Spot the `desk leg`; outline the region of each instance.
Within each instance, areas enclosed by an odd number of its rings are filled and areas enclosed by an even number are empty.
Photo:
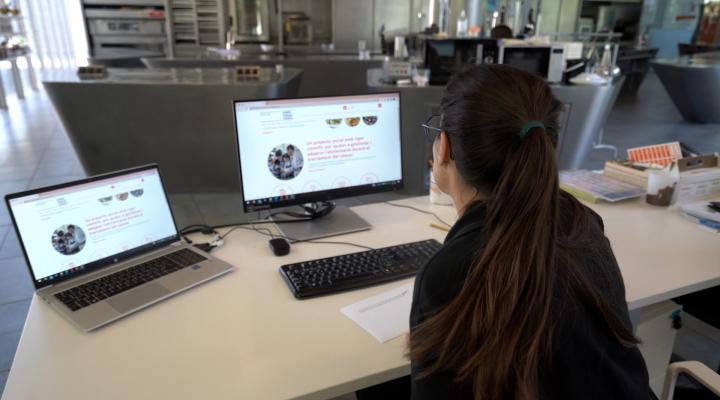
[[[25,58],[27,65],[28,71],[28,75],[32,89],[36,91],[38,90],[38,85],[35,71],[32,63],[31,56],[26,56]]]
[[[8,108],[6,100],[6,96],[3,84],[1,77],[0,78],[0,109],[6,109]]]
[[[616,146],[603,143],[604,132],[604,128],[603,128],[599,130],[599,132],[598,137],[596,142],[593,143],[593,147],[595,150],[599,150],[603,149],[610,150],[613,152],[613,159],[616,160],[618,159],[618,150]]]
[[[646,363],[650,380],[650,386],[654,393],[659,397],[661,393],[666,371],[669,364],[674,346],[677,330],[673,323],[675,314],[682,311],[682,307],[668,300],[663,302],[647,306],[633,311],[631,317],[634,321],[635,334],[641,341],[639,349]]]
[[[18,60],[14,59],[9,62],[11,62],[11,66],[15,89],[16,89],[17,97],[20,99],[24,99],[25,97],[21,78],[19,69],[17,65],[17,61]]]

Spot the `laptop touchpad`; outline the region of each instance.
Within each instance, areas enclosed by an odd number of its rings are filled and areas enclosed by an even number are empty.
[[[166,289],[158,283],[150,283],[131,290],[108,299],[107,302],[120,313],[124,313],[138,308],[148,304],[170,293],[170,291]]]

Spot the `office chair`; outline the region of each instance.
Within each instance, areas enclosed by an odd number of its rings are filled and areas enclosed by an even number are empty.
[[[674,395],[677,381],[680,374],[686,374],[693,378],[698,383],[710,391],[717,396],[720,396],[720,376],[710,368],[699,362],[695,361],[686,361],[684,362],[676,362],[669,365],[666,375],[660,400],[672,400]]]
[[[492,39],[506,39],[513,38],[513,33],[511,28],[505,25],[498,25],[493,28],[492,27],[491,33],[490,35]]]
[[[672,400],[675,393],[678,377],[682,374],[689,375],[694,381],[710,391],[715,395],[720,397],[720,375],[705,365],[697,361],[684,361],[672,363],[668,366],[660,400]],[[410,376],[406,376],[357,391],[355,396],[359,400],[370,400],[386,398],[390,398],[403,399],[410,398]],[[655,394],[650,395],[656,399]]]
[[[717,312],[717,305],[720,298],[720,286],[718,286],[675,298],[672,300],[683,306],[683,312],[691,315],[697,319],[717,329],[720,329],[720,313]],[[720,364],[717,368],[717,372],[720,373]]]

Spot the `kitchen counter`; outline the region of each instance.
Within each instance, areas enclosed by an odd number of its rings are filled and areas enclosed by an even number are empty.
[[[191,57],[163,58],[142,58],[143,63],[150,69],[163,68],[201,68],[207,70],[218,68],[229,68],[241,65],[255,65],[274,68],[278,63],[287,68],[295,68],[302,69],[303,73],[298,92],[298,96],[305,97],[360,93],[367,92],[365,77],[368,69],[381,67],[384,57],[376,56],[368,60],[359,60],[357,55],[323,54],[283,55],[267,54],[244,55],[228,57],[208,53]]]
[[[284,85],[298,78],[301,74],[300,70],[292,68],[288,69],[281,75],[277,74],[273,68],[264,68],[260,77],[256,78],[237,77],[234,69],[229,68],[209,69],[187,69],[183,68],[161,69],[109,68],[107,77],[97,78],[81,78],[75,71],[67,70],[51,70],[43,73],[43,82],[50,83],[69,83],[102,84],[116,83],[154,85],[233,85],[247,87]]]
[[[587,86],[550,84],[555,96],[564,104],[563,111],[560,117],[561,129],[557,148],[558,162],[561,169],[582,168],[597,139],[614,104],[624,81],[624,77],[619,77],[611,84],[603,86]],[[400,91],[402,96],[403,168],[409,175],[405,181],[405,189],[411,189],[411,194],[418,193],[418,188],[427,183],[427,176],[420,171],[426,171],[427,161],[430,157],[430,148],[424,144],[424,138],[419,132],[419,126],[429,115],[438,113],[444,86],[429,86],[423,87],[390,85],[382,82],[382,68],[368,71],[367,82],[368,88],[373,91]]]
[[[653,67],[672,100],[685,120],[692,122],[705,123],[720,123],[720,66],[720,52],[710,52],[668,59],[660,59],[652,62]]]
[[[235,77],[235,71],[230,69],[188,70],[108,69],[108,77],[100,79],[81,79],[75,73],[67,71],[47,71],[43,80],[48,95],[52,101],[87,174],[92,175],[150,163],[159,163],[168,193],[240,193],[232,101],[296,96],[302,71],[288,67],[281,76],[268,69],[262,79],[244,79]]]

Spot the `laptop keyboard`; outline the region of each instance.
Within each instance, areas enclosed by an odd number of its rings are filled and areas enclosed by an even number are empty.
[[[78,310],[123,292],[207,259],[207,258],[189,249],[183,249],[166,255],[100,278],[56,294],[54,296],[74,312]]]

